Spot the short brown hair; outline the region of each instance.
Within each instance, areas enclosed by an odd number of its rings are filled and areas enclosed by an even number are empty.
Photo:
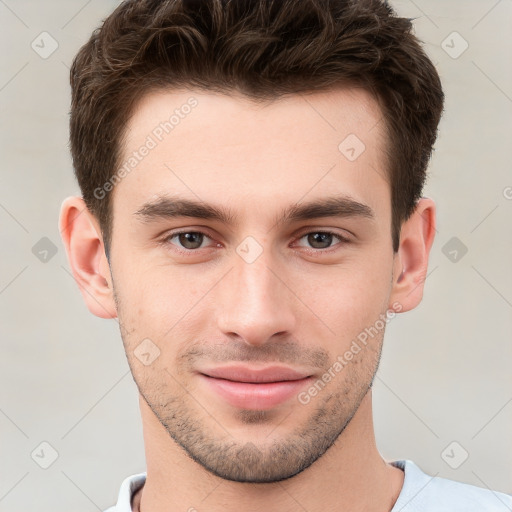
[[[386,1],[378,0],[128,0],[121,3],[93,34],[74,59],[71,70],[72,100],[70,122],[70,143],[75,171],[86,205],[99,221],[107,253],[111,242],[112,212],[110,193],[100,199],[95,191],[111,179],[120,163],[124,130],[137,100],[150,90],[191,87],[224,93],[238,91],[255,101],[276,99],[284,95],[328,90],[343,85],[362,86],[372,93],[381,106],[388,140],[387,163],[392,200],[392,238],[394,251],[398,251],[401,223],[410,217],[421,194],[443,107],[444,97],[438,73],[413,33],[411,20],[398,17]]]

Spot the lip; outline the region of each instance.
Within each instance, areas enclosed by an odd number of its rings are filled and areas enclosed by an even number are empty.
[[[215,378],[239,382],[252,383],[263,383],[298,380],[311,376],[309,374],[295,370],[289,367],[279,366],[272,366],[261,368],[250,368],[246,366],[225,366],[201,370],[201,373],[207,376]]]
[[[255,410],[269,410],[297,395],[301,388],[311,381],[312,375],[287,367],[277,366],[256,369],[240,366],[229,366],[202,370],[198,375],[207,388],[236,408]]]

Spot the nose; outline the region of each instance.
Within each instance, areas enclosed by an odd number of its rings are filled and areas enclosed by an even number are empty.
[[[250,264],[235,254],[234,258],[234,267],[222,282],[219,299],[217,321],[219,329],[227,336],[236,337],[251,345],[257,346],[262,345],[279,335],[283,336],[292,334],[296,323],[294,296],[285,284],[286,280],[276,263],[266,256],[265,252],[255,261]]]

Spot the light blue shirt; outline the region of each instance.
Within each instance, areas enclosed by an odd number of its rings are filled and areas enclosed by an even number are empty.
[[[497,492],[443,478],[426,475],[412,460],[397,460],[389,463],[405,471],[403,487],[397,500],[391,512],[512,512],[512,495]],[[122,482],[117,503],[114,507],[109,508],[104,512],[132,512],[131,499],[134,493],[145,483],[146,473],[140,473],[129,477]]]

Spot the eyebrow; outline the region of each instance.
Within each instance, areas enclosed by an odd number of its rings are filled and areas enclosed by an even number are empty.
[[[237,225],[236,217],[233,211],[229,209],[208,204],[198,201],[175,197],[162,196],[145,203],[135,214],[142,222],[149,223],[157,220],[184,217],[198,218],[208,220],[215,220],[230,225]],[[314,200],[303,204],[297,203],[288,207],[276,218],[275,225],[280,224],[328,217],[351,218],[366,218],[375,221],[376,215],[372,208],[347,196],[335,196]]]

